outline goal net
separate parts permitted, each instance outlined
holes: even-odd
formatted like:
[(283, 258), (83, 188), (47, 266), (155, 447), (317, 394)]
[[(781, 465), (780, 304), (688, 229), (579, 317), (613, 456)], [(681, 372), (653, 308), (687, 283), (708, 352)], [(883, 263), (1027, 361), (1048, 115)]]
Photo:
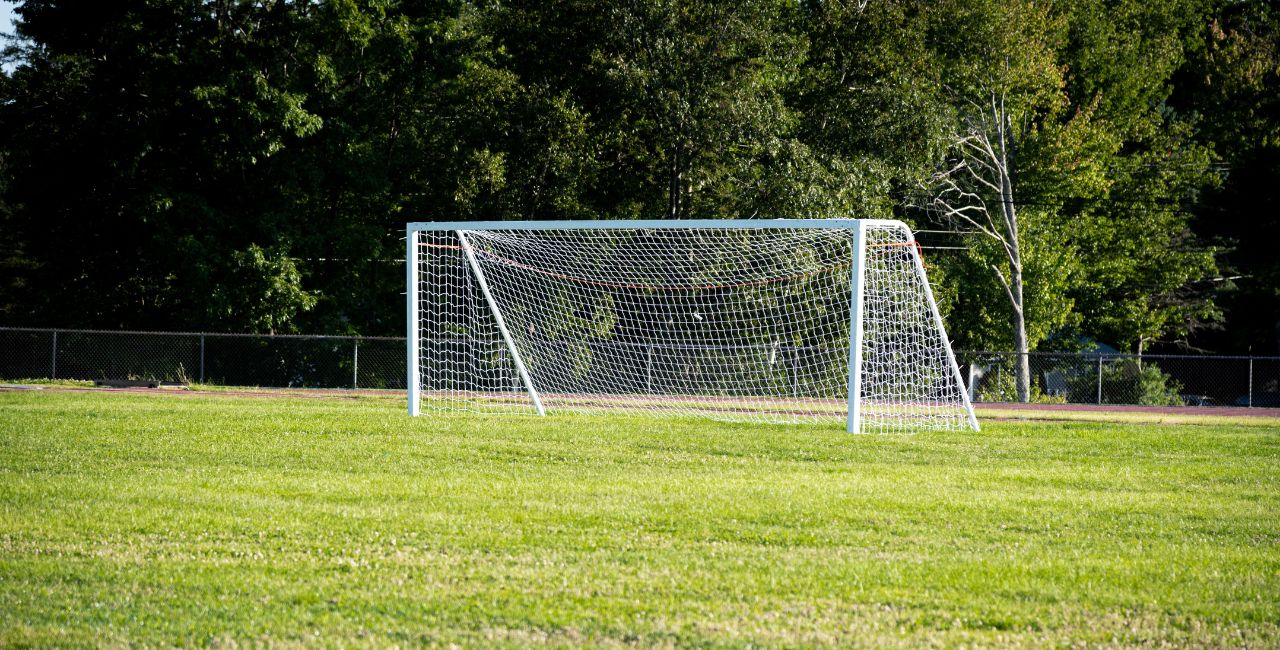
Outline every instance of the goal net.
[(771, 221), (562, 222), (411, 224), (408, 229), (409, 413), (491, 413), (620, 412), (683, 415), (770, 422), (844, 421), (851, 432), (884, 432), (977, 427), (910, 229), (898, 221), (777, 220)]

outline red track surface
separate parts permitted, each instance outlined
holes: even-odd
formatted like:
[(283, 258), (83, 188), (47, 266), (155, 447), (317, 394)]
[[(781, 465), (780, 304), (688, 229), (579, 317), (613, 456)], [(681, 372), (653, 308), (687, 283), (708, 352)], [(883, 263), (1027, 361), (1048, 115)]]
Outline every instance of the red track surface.
[[(52, 386), (40, 385), (38, 389), (51, 391), (138, 394), (161, 396), (202, 397), (225, 397), (302, 398), (312, 398), (316, 399), (329, 398), (390, 397), (403, 395), (404, 390), (378, 390), (324, 389), (274, 389), (270, 388), (220, 391), (207, 391), (176, 388), (149, 388), (145, 387), (125, 388), (62, 386)], [(0, 386), (0, 392), (28, 391), (32, 389), (24, 387)]]
[[(157, 396), (206, 397), (241, 397), (330, 399), (334, 398), (347, 399), (366, 397), (400, 397), (404, 390), (342, 389), (256, 389), (221, 391), (209, 391), (178, 389), (77, 387), (69, 386), (39, 386), (44, 390), (75, 392), (142, 394)], [(1245, 417), (1280, 417), (1280, 409), (1237, 407), (1177, 407), (1144, 406), (1130, 405), (981, 403), (974, 405), (980, 418), (984, 411), (1017, 411), (1056, 412), (1137, 413)], [(0, 392), (21, 391), (30, 389), (10, 386), (0, 386)]]
[(1043, 412), (1061, 412), (1138, 413), (1246, 417), (1280, 417), (1280, 409), (1218, 406), (1214, 407), (1182, 406), (1154, 406), (1094, 404), (992, 403), (975, 404), (975, 409), (980, 417), (983, 411), (999, 410), (1003, 411), (1020, 410)]

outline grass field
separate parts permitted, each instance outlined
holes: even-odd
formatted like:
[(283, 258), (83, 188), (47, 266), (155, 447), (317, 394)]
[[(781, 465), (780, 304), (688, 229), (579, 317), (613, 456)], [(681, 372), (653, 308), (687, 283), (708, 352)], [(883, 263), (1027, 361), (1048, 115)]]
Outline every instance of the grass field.
[(932, 646), (1280, 646), (1280, 430), (1273, 420), (1180, 424), (985, 421), (983, 433), (850, 437), (836, 427), (734, 425), (703, 421), (614, 418), (408, 419), (395, 398), (276, 399), (228, 395), (174, 396), (48, 391), (0, 392), (0, 645), (351, 645)]

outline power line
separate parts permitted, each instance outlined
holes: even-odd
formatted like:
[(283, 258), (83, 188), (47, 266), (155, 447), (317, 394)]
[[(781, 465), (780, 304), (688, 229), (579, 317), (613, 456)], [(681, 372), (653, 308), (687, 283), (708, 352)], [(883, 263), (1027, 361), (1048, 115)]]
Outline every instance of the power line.
[[(1063, 196), (1059, 197), (1024, 199), (1014, 197), (1012, 203), (1017, 206), (1038, 207), (1067, 207), (1074, 203), (1093, 205), (1148, 206), (1157, 208), (1160, 212), (1168, 212), (1184, 214), (1197, 214), (1197, 210), (1192, 210), (1175, 200), (1128, 198)], [(922, 194), (904, 195), (907, 200), (915, 200), (922, 203), (926, 201), (932, 202), (936, 197)], [(908, 207), (928, 211), (928, 205), (909, 205)], [(1214, 207), (1201, 205), (1201, 209)], [(992, 203), (999, 202), (993, 198)]]

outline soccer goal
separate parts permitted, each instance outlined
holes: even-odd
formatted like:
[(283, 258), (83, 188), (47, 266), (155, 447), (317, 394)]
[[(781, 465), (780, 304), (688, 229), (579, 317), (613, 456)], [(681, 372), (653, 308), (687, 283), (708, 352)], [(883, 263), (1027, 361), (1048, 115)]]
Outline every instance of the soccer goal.
[(610, 412), (687, 415), (768, 422), (843, 421), (850, 433), (978, 428), (911, 230), (902, 222), (877, 220), (675, 220), (413, 223), (407, 225), (408, 413), (501, 413)]

